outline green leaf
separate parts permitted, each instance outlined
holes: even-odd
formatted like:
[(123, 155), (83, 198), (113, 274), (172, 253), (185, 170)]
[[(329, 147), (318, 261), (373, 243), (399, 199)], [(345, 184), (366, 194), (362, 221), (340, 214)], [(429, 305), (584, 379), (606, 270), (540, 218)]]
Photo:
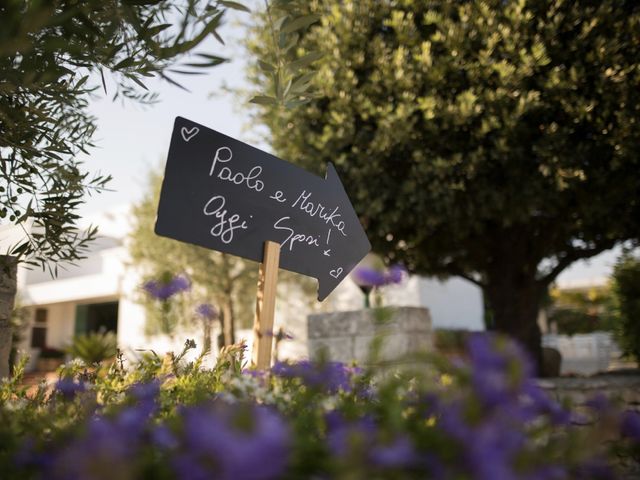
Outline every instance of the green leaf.
[(264, 105), (277, 105), (278, 102), (277, 102), (276, 98), (269, 96), (258, 95), (249, 100), (250, 103), (252, 103)]
[(151, 37), (152, 37), (158, 34), (168, 28), (171, 27), (171, 24), (161, 24), (150, 28), (145, 32)]
[(223, 39), (218, 33), (216, 30), (215, 30), (211, 32), (211, 33), (217, 41), (223, 45), (225, 45), (225, 43)]
[(282, 26), (290, 17), (287, 15), (285, 15), (277, 19), (273, 26), (274, 30), (279, 31), (282, 27)]
[(281, 32), (284, 33), (291, 33), (298, 30), (303, 29), (318, 21), (321, 17), (318, 15), (313, 14), (297, 18), (287, 23), (282, 27)]
[(292, 83), (291, 87), (291, 91), (295, 93), (303, 93), (309, 88), (311, 80), (315, 77), (316, 72), (311, 72), (301, 76)]
[(307, 54), (300, 58), (288, 64), (287, 67), (289, 70), (293, 72), (306, 67), (310, 65), (324, 56), (321, 52), (312, 52)]
[(135, 64), (135, 58), (133, 57), (129, 57), (124, 59), (111, 68), (114, 70), (118, 70), (132, 66)]
[(267, 62), (260, 60), (258, 60), (258, 64), (261, 70), (265, 71), (266, 72), (271, 73), (276, 71), (276, 67), (273, 65)]
[(219, 3), (224, 6), (231, 9), (239, 11), (242, 11), (250, 13), (251, 11), (249, 8), (242, 4), (238, 2), (226, 0), (219, 0)]

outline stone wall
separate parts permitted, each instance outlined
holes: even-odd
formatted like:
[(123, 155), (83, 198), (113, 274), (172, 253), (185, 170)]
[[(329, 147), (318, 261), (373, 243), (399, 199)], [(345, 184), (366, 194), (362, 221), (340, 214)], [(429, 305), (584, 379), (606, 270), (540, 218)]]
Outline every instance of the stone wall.
[(558, 401), (569, 399), (573, 405), (580, 406), (590, 399), (599, 394), (603, 394), (608, 398), (621, 402), (627, 408), (640, 411), (640, 375), (612, 374), (583, 378), (555, 378), (538, 380), (538, 384)]
[(382, 309), (370, 309), (308, 315), (307, 320), (309, 357), (314, 359), (322, 350), (326, 351), (329, 359), (333, 361), (366, 363), (369, 357), (371, 343), (374, 338), (380, 337), (382, 341), (380, 356), (386, 360), (396, 359), (411, 353), (432, 350), (432, 340), (431, 319), (428, 309), (416, 307), (390, 307)]
[(608, 332), (595, 332), (587, 334), (577, 334), (572, 336), (555, 334), (544, 334), (542, 341), (543, 346), (557, 349), (562, 356), (561, 369), (561, 375), (569, 374), (590, 375), (608, 370), (613, 359), (620, 356), (620, 351), (613, 338), (612, 334)]

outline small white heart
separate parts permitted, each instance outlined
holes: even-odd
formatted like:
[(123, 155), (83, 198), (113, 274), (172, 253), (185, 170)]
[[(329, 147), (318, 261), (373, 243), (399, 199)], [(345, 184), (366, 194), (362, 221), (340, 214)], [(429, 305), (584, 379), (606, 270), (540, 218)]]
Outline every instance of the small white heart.
[(182, 127), (181, 132), (182, 138), (183, 138), (185, 142), (189, 142), (193, 137), (199, 133), (199, 128), (197, 127), (192, 127), (191, 129), (187, 129), (187, 127)]
[(340, 276), (343, 272), (343, 268), (341, 267), (337, 268), (339, 269), (332, 270), (329, 272), (332, 277), (338, 279)]

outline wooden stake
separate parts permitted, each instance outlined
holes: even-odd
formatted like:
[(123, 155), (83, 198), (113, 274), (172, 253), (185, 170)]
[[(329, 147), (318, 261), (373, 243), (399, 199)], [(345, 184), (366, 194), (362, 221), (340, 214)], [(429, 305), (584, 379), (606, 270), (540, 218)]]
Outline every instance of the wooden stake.
[(270, 241), (266, 241), (264, 251), (263, 261), (260, 265), (258, 283), (258, 287), (256, 307), (256, 314), (254, 324), (254, 341), (252, 351), (252, 364), (259, 369), (266, 369), (270, 367), (271, 363), (271, 355), (273, 340), (273, 328), (278, 270), (279, 266), (280, 244)]

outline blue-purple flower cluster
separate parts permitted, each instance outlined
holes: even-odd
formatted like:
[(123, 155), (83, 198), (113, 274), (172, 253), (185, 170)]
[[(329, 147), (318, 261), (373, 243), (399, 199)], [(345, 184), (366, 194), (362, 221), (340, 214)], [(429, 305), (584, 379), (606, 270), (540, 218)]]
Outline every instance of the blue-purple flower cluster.
[[(15, 460), (26, 471), (38, 471), (45, 478), (55, 480), (131, 479), (142, 478), (154, 471), (162, 471), (162, 478), (172, 478), (184, 480), (206, 480), (210, 479), (229, 480), (243, 479), (252, 480), (274, 480), (282, 477), (289, 461), (291, 436), (288, 425), (283, 418), (270, 407), (247, 403), (230, 404), (221, 400), (213, 400), (204, 404), (178, 407), (173, 417), (168, 421), (158, 419), (160, 383), (155, 381), (147, 384), (137, 384), (128, 390), (128, 404), (112, 415), (96, 413), (90, 417), (79, 434), (67, 439), (65, 443), (53, 443), (40, 450), (36, 449), (32, 441), (26, 442)], [(66, 394), (68, 385), (59, 384)]]
[(399, 284), (406, 279), (408, 274), (406, 268), (401, 265), (394, 265), (385, 270), (381, 270), (368, 267), (358, 267), (354, 269), (351, 275), (354, 280), (358, 285), (366, 287), (380, 287), (388, 285)]
[(218, 312), (216, 308), (212, 304), (208, 303), (201, 303), (196, 308), (196, 314), (202, 318), (209, 321), (215, 320), (218, 316)]
[(354, 375), (361, 373), (361, 369), (357, 367), (351, 367), (339, 362), (319, 362), (301, 361), (296, 363), (278, 362), (272, 367), (272, 373), (279, 377), (287, 379), (298, 379), (307, 387), (331, 393), (336, 393), (341, 390), (347, 392), (352, 391)]
[[(371, 372), (333, 362), (277, 363), (268, 374), (236, 373), (227, 387), (219, 384), (220, 370), (195, 372), (192, 379), (173, 373), (127, 387), (112, 405), (97, 403), (99, 386), (68, 379), (57, 382), (50, 406), (67, 415), (76, 411), (77, 420), (54, 436), (50, 434), (23, 439), (20, 449), (10, 457), (15, 478), (87, 479), (118, 478), (233, 479), (266, 480), (284, 478), (335, 478), (523, 480), (615, 479), (615, 471), (606, 455), (605, 442), (593, 442), (596, 423), (575, 422), (576, 416), (549, 398), (535, 383), (532, 364), (519, 346), (499, 336), (471, 335), (468, 341), (468, 359), (436, 374), (437, 382), (427, 382), (435, 373), (422, 377), (384, 374), (371, 382)], [(640, 414), (628, 411), (614, 420), (621, 441), (640, 450)], [(587, 407), (600, 418), (613, 418), (614, 405), (604, 397), (595, 397)]]
[(187, 291), (191, 288), (191, 283), (187, 277), (183, 275), (176, 275), (165, 281), (155, 280), (150, 280), (144, 283), (143, 286), (144, 291), (153, 298), (162, 301), (166, 301), (175, 295), (182, 292)]

